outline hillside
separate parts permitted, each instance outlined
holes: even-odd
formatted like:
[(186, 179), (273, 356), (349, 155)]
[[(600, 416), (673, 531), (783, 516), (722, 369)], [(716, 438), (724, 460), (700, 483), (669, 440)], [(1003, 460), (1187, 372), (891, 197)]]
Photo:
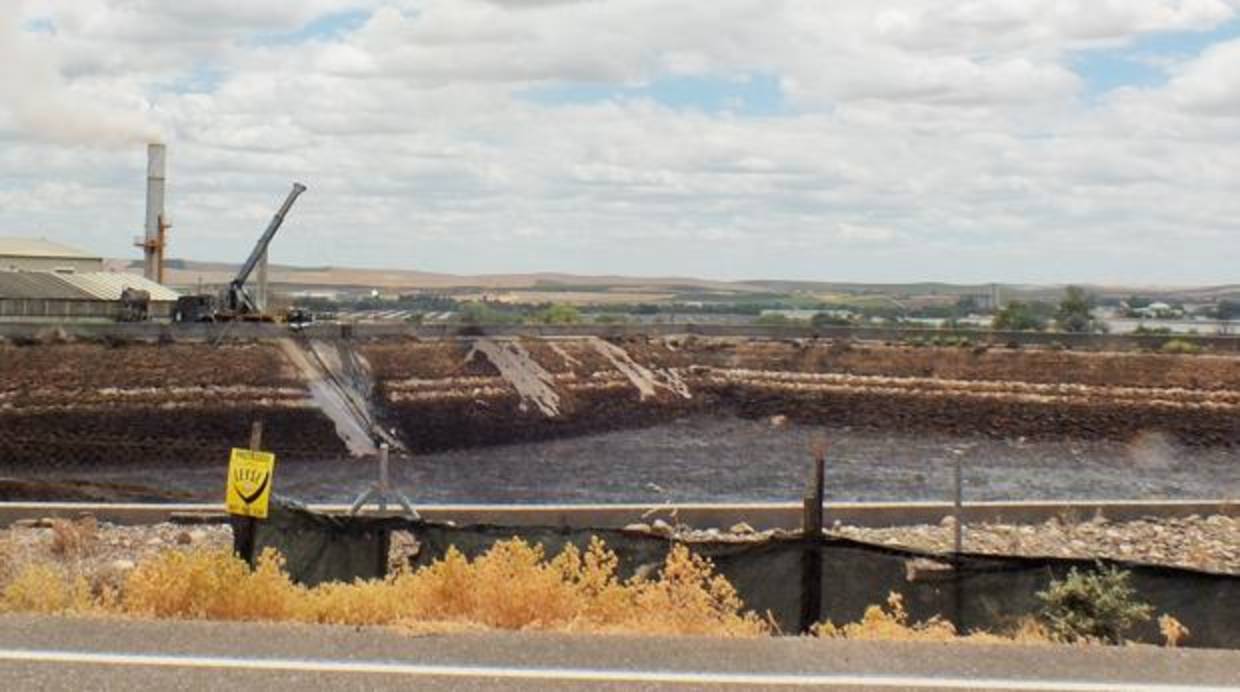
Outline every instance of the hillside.
[[(519, 297), (550, 292), (566, 302), (588, 302), (591, 296), (607, 295), (602, 301), (657, 302), (670, 299), (693, 300), (774, 294), (804, 294), (828, 302), (866, 296), (937, 302), (953, 302), (957, 297), (989, 295), (992, 284), (963, 284), (936, 282), (918, 282), (894, 284), (846, 282), (780, 280), (723, 281), (685, 277), (635, 277), (611, 275), (579, 275), (553, 272), (474, 275), (462, 275), (399, 269), (369, 269), (329, 266), (307, 267), (271, 265), (270, 282), (283, 290), (410, 291), (426, 290), (468, 294), (472, 292), (512, 292)], [(1090, 293), (1109, 298), (1120, 298), (1136, 294), (1175, 302), (1206, 303), (1224, 299), (1240, 300), (1240, 284), (1206, 287), (1174, 287), (1095, 285), (1084, 285)], [(236, 264), (171, 259), (166, 266), (167, 284), (179, 288), (226, 284), (238, 269)], [(1059, 300), (1064, 286), (1000, 284), (1004, 300)], [(141, 261), (113, 259), (105, 261), (107, 270), (141, 272)]]

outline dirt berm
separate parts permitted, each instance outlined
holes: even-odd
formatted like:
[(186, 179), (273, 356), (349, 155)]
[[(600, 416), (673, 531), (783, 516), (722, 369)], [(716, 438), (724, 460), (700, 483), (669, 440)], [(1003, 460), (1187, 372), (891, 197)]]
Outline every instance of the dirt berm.
[(306, 386), (272, 344), (216, 345), (202, 344), (53, 344), (25, 346), (0, 346), (0, 468), (86, 470), (100, 465), (141, 464), (153, 466), (179, 464), (222, 463), (231, 447), (246, 446), (252, 420), (264, 422), (264, 447), (280, 450), (282, 461), (341, 455), (345, 452), (331, 422), (312, 405)]
[[(687, 414), (776, 418), (815, 424), (987, 436), (1125, 439), (1154, 430), (1195, 446), (1240, 445), (1240, 357), (964, 348), (925, 348), (839, 343), (822, 340), (786, 341), (687, 337), (606, 341), (597, 338), (382, 340), (339, 342), (351, 368), (367, 371), (345, 379), (365, 382), (375, 415), (414, 451), (443, 450), (548, 438), (654, 424)], [(102, 465), (220, 464), (230, 447), (245, 445), (252, 420), (265, 422), (264, 447), (278, 451), (282, 462), (346, 457), (336, 424), (319, 409), (306, 377), (273, 342), (215, 345), (195, 343), (0, 345), (0, 468), (88, 469)]]
[(375, 341), (357, 346), (373, 373), (382, 410), (414, 450), (436, 450), (539, 439), (656, 423), (690, 413), (768, 417), (828, 425), (986, 436), (1125, 439), (1157, 431), (1192, 446), (1240, 445), (1240, 357), (969, 348), (925, 348), (808, 341), (779, 341), (685, 337), (604, 342), (598, 339)]

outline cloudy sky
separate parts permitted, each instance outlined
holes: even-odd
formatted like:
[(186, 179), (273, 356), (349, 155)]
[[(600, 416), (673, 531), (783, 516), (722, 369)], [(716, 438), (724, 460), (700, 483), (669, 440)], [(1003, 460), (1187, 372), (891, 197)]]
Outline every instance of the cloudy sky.
[(168, 142), (172, 256), (240, 261), (295, 179), (309, 186), (271, 252), (278, 263), (410, 268), (457, 273), (552, 271), (748, 278), (897, 281), (920, 280), (1196, 284), (1240, 281), (1240, 0), (466, 0), (334, 1), (5, 0), (0, 31), (0, 235), (43, 235), (110, 256), (137, 256), (131, 244), (143, 223), (145, 140)]

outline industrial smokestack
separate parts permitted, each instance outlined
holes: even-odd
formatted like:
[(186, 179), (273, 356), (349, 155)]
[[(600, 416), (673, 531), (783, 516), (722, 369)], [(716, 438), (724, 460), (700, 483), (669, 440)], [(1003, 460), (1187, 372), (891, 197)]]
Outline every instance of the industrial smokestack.
[(146, 205), (145, 234), (142, 244), (144, 251), (144, 275), (147, 279), (163, 283), (163, 257), (166, 227), (165, 203), (166, 148), (164, 144), (152, 143), (148, 145), (148, 167)]

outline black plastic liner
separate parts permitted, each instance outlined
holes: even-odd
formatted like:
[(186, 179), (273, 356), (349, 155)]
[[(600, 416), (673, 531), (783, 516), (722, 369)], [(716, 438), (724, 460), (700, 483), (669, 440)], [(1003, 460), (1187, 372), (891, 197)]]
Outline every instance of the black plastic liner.
[[(1036, 593), (1074, 568), (1087, 572), (1114, 565), (1128, 571), (1139, 598), (1154, 605), (1156, 617), (1128, 634), (1135, 641), (1162, 644), (1156, 616), (1170, 613), (1192, 631), (1184, 646), (1240, 649), (1240, 576), (1122, 561), (979, 555), (939, 555), (824, 536), (817, 540), (796, 535), (749, 542), (695, 541), (687, 544), (693, 552), (711, 560), (717, 571), (734, 585), (747, 608), (770, 616), (785, 634), (802, 630), (807, 591), (816, 587), (821, 595), (820, 619), (840, 624), (859, 620), (868, 606), (885, 603), (890, 593), (900, 593), (911, 620), (920, 621), (939, 616), (954, 623), (958, 631), (1004, 631), (1038, 608)], [(549, 557), (571, 544), (584, 551), (595, 536), (617, 555), (620, 577), (657, 573), (675, 541), (660, 536), (623, 530), (549, 527), (455, 526), (393, 518), (330, 517), (273, 501), (270, 519), (258, 522), (255, 552), (271, 547), (283, 553), (292, 579), (304, 584), (378, 578), (386, 574), (391, 531), (409, 531), (421, 546), (410, 564), (416, 569), (441, 559), (452, 546), (471, 559), (488, 551), (495, 543), (515, 538), (542, 546)], [(821, 561), (821, 580), (815, 585), (805, 584), (806, 560)]]

